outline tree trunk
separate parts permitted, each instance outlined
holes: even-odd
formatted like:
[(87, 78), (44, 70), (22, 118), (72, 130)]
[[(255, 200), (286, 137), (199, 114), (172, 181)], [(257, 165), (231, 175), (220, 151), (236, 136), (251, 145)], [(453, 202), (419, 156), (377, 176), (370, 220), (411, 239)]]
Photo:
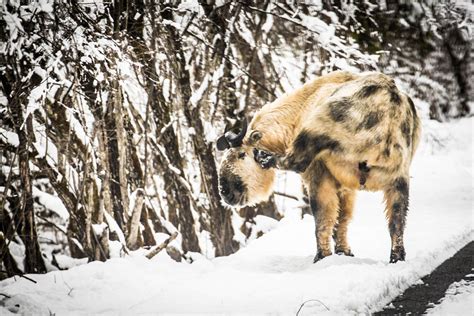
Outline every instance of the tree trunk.
[[(22, 189), (19, 211), (19, 220), (18, 224), (20, 228), (20, 235), (25, 247), (25, 262), (24, 273), (45, 273), (46, 269), (38, 242), (35, 221), (34, 207), (33, 203), (32, 184), (31, 174), (29, 165), (30, 161), (29, 154), (30, 135), (26, 134), (26, 124), (31, 125), (31, 117), (24, 119), (22, 105), (18, 99), (10, 103), (13, 114), (16, 118), (16, 129), (19, 139), (19, 152), (18, 157), (19, 163), (20, 181)], [(21, 127), (23, 123), (25, 126)]]
[(122, 106), (121, 93), (118, 83), (114, 78), (114, 96), (108, 98), (107, 107), (104, 117), (104, 122), (107, 152), (108, 164), (107, 172), (112, 204), (113, 216), (119, 227), (124, 233), (126, 232), (125, 217), (124, 211), (126, 210), (123, 201), (122, 187), (127, 184), (121, 182), (121, 164), (126, 161), (120, 161), (120, 153), (118, 132), (118, 128), (116, 124), (115, 115), (116, 108)]
[[(212, 144), (207, 143), (203, 136), (205, 133), (198, 104), (195, 106), (190, 103), (191, 93), (191, 86), (189, 74), (185, 64), (185, 57), (182, 49), (181, 40), (179, 34), (174, 27), (167, 24), (165, 25), (168, 45), (168, 53), (171, 59), (172, 68), (177, 79), (177, 88), (179, 92), (180, 100), (180, 106), (183, 111), (189, 125), (194, 128), (195, 133), (191, 136), (194, 152), (198, 160), (201, 174), (201, 178), (209, 204), (208, 210), (210, 219), (211, 231), (211, 238), (216, 250), (215, 256), (221, 256), (233, 253), (238, 249), (238, 245), (233, 239), (234, 234), (231, 222), (231, 211), (220, 204), (220, 197), (218, 191), (218, 179)], [(162, 15), (163, 19), (172, 20), (171, 10), (162, 10)]]
[(458, 112), (458, 116), (462, 117), (467, 115), (470, 113), (469, 100), (469, 75), (470, 60), (471, 42), (467, 42), (462, 38), (461, 31), (457, 29), (453, 29), (444, 40), (444, 45), (448, 53), (452, 66), (453, 73), (459, 88), (460, 106)]

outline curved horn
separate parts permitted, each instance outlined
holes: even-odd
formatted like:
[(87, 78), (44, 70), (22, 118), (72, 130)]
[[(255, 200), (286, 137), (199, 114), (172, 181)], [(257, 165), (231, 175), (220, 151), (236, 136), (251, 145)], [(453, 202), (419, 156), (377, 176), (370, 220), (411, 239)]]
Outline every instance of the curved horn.
[(227, 149), (231, 147), (226, 136), (227, 132), (231, 129), (231, 124), (229, 123), (227, 123), (225, 127), (224, 134), (221, 136), (216, 140), (216, 146), (219, 151), (222, 151)]
[(232, 124), (228, 122), (225, 127), (224, 134), (228, 132), (228, 131), (232, 129)]
[(227, 149), (231, 147), (225, 135), (224, 135), (220, 137), (219, 137), (216, 142), (216, 146), (219, 151), (222, 151)]
[(225, 133), (225, 137), (229, 143), (231, 147), (238, 147), (242, 145), (242, 142), (246, 134), (248, 125), (245, 117), (242, 121), (240, 130), (237, 134), (232, 131), (229, 131)]

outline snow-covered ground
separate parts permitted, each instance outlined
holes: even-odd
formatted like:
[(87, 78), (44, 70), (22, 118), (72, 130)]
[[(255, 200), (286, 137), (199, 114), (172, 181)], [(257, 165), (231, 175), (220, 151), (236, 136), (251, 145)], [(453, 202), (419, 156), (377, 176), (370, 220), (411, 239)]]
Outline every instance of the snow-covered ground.
[[(11, 298), (0, 296), (0, 315), (16, 312), (31, 314), (103, 314), (110, 315), (188, 313), (260, 314), (264, 313), (295, 314), (304, 302), (310, 300), (300, 309), (300, 315), (368, 313), (378, 310), (473, 239), (473, 154), (472, 147), (474, 118), (449, 123), (425, 122), (424, 139), (412, 167), (410, 211), (406, 236), (407, 261), (389, 265), (390, 241), (384, 214), (381, 194), (360, 192), (356, 207), (355, 218), (349, 228), (349, 237), (355, 257), (331, 256), (313, 265), (312, 260), (316, 250), (312, 216), (305, 216), (302, 220), (299, 210), (286, 204), (285, 217), (264, 235), (233, 255), (209, 260), (197, 254), (195, 263), (176, 263), (164, 252), (149, 260), (138, 254), (124, 258), (81, 265), (66, 271), (56, 271), (43, 275), (31, 275), (36, 284), (22, 278), (13, 278), (0, 282), (0, 293)], [(294, 188), (299, 186), (293, 183), (287, 183)], [(472, 314), (472, 309), (465, 314)]]
[(441, 300), (441, 303), (431, 308), (427, 311), (427, 315), (436, 315), (440, 316), (444, 315), (448, 316), (457, 315), (474, 315), (474, 282), (472, 281), (461, 280), (460, 282), (456, 282), (450, 285), (450, 286), (446, 292), (446, 296)]

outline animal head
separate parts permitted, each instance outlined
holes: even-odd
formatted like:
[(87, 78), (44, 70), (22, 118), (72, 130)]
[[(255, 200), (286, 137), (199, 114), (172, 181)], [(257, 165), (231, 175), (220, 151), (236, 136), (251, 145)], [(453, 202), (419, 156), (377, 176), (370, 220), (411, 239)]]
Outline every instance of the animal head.
[(225, 150), (219, 168), (219, 193), (226, 204), (234, 206), (241, 206), (252, 205), (267, 200), (271, 194), (275, 176), (274, 162), (271, 156), (267, 155), (256, 147), (263, 134), (258, 131), (247, 131), (247, 121), (243, 120), (230, 129), (227, 126), (224, 135), (219, 138), (216, 143), (218, 150)]

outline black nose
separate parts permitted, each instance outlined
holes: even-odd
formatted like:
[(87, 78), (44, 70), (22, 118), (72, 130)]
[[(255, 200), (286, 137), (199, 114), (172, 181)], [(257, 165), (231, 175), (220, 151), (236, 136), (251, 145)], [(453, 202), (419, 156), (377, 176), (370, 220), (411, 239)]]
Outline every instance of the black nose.
[(236, 176), (230, 177), (232, 178), (222, 177), (220, 179), (220, 194), (226, 203), (233, 205), (237, 204), (240, 200), (244, 191), (244, 185), (241, 179)]

